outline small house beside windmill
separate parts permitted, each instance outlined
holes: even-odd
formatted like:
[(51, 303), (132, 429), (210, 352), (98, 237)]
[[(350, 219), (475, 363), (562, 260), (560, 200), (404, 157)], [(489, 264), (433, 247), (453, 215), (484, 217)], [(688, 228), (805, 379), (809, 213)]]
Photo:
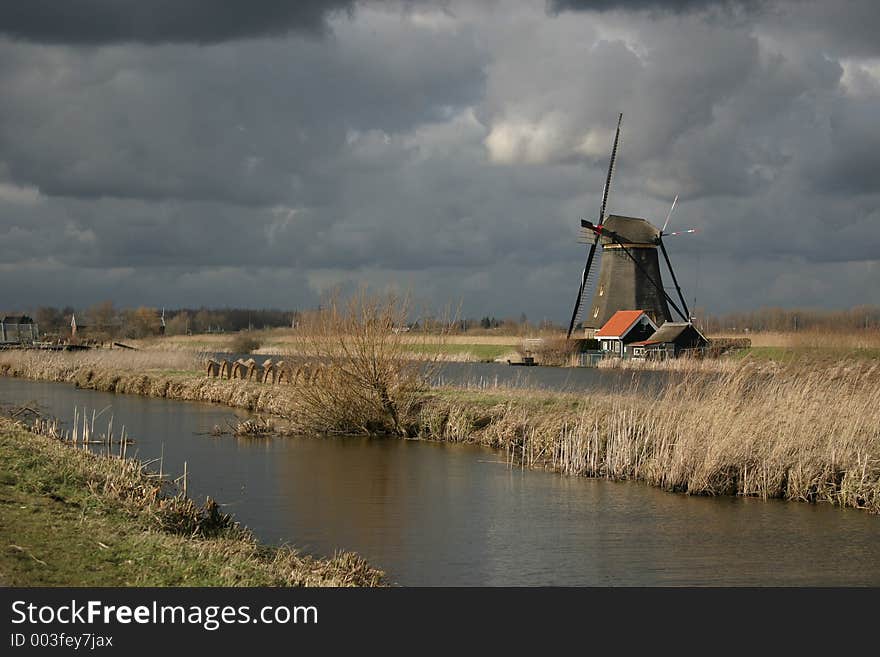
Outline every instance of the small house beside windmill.
[(699, 354), (708, 346), (709, 342), (691, 323), (677, 322), (668, 322), (664, 324), (645, 340), (631, 343), (632, 357), (656, 360), (675, 357), (688, 353)]
[(610, 319), (597, 331), (595, 336), (602, 351), (611, 354), (621, 357), (630, 355), (630, 344), (638, 343), (645, 340), (657, 331), (657, 326), (644, 310), (622, 310), (614, 313)]

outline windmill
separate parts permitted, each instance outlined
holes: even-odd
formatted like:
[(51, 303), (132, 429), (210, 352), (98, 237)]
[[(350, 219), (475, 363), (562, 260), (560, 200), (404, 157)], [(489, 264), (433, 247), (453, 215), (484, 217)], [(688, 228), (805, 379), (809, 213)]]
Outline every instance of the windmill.
[[(659, 229), (644, 219), (606, 214), (607, 204), (618, 148), (622, 118), (620, 113), (614, 140), (597, 223), (581, 219), (586, 243), (590, 244), (567, 334), (569, 339), (581, 316), (585, 291), (593, 286), (592, 274), (597, 260), (601, 260), (597, 285), (593, 291), (592, 301), (582, 322), (585, 328), (595, 330), (602, 327), (617, 310), (644, 310), (658, 326), (672, 319), (671, 308), (686, 322), (690, 321), (688, 308), (673, 270), (663, 240), (664, 236), (694, 232), (694, 229), (672, 233), (665, 232), (677, 198), (670, 209), (663, 229)], [(681, 303), (681, 308), (664, 289), (660, 272), (658, 246), (668, 267)]]

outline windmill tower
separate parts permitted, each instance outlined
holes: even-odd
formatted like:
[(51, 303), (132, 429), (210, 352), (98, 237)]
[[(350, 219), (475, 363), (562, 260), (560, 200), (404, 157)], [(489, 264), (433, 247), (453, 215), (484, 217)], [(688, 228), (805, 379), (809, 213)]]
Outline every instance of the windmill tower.
[[(607, 203), (618, 147), (622, 117), (620, 113), (597, 224), (581, 219), (589, 249), (568, 331), (569, 339), (576, 324), (581, 318), (588, 335), (601, 327), (619, 310), (644, 310), (657, 326), (673, 319), (670, 307), (685, 321), (689, 323), (689, 312), (671, 265), (662, 239), (669, 217), (663, 229), (659, 229), (644, 219), (606, 214)], [(659, 252), (663, 255), (676, 287), (683, 311), (665, 291), (660, 273)], [(591, 275), (596, 266), (597, 259), (601, 261), (597, 285), (593, 288)], [(584, 292), (592, 289), (592, 303), (582, 309)]]

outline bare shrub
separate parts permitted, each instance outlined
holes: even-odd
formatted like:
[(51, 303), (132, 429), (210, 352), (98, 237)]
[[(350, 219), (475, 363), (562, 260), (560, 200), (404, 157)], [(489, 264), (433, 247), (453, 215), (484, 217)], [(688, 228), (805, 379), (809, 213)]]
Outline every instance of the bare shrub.
[(415, 361), (410, 357), (412, 340), (401, 329), (408, 320), (408, 301), (392, 295), (374, 296), (362, 290), (343, 303), (332, 297), (320, 311), (308, 314), (296, 332), (296, 352), (306, 359), (306, 369), (321, 372), (320, 376), (304, 377), (295, 388), (305, 425), (317, 431), (344, 433), (387, 433), (406, 435), (416, 432), (417, 412), (427, 390), (436, 362)]
[(531, 340), (524, 343), (523, 351), (525, 355), (535, 356), (536, 363), (547, 366), (570, 366), (579, 348), (579, 342), (575, 340), (568, 340), (564, 335), (553, 335), (537, 339)]
[(242, 332), (236, 335), (230, 342), (228, 348), (231, 353), (249, 354), (254, 352), (261, 347), (261, 342), (250, 334)]

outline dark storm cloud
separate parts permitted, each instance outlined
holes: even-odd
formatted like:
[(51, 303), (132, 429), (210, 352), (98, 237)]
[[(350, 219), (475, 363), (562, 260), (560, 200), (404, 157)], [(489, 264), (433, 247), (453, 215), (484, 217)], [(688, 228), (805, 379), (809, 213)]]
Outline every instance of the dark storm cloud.
[(363, 283), (412, 291), (435, 306), (462, 301), (462, 313), (562, 318), (569, 310), (585, 250), (576, 243), (578, 218), (596, 216), (617, 112), (624, 111), (623, 133), (610, 210), (662, 222), (674, 195), (681, 194), (672, 226), (701, 228), (701, 233), (668, 241), (685, 293), (716, 311), (769, 303), (827, 305), (880, 301), (880, 187), (876, 119), (880, 112), (880, 66), (851, 20), (829, 15), (829, 3), (779, 2), (760, 12), (703, 11), (696, 1), (666, 12), (657, 3), (615, 4), (622, 11), (547, 11), (543, 4), (511, 1), (497, 4), (452, 3), (441, 11), (430, 5), (363, 3), (353, 15), (323, 14), (325, 38), (228, 38), (216, 43), (114, 43), (87, 48), (0, 37), (0, 273), (5, 283), (0, 306), (116, 300), (123, 304), (294, 306), (313, 303), (328, 285), (352, 289)]
[(316, 33), (324, 30), (326, 17), (336, 12), (351, 12), (354, 0), (202, 0), (35, 0), (5, 0), (0, 21), (0, 33), (13, 38), (42, 43), (97, 44), (128, 42), (155, 43), (185, 42), (212, 43), (234, 39), (284, 34), (289, 32)]
[(336, 43), (312, 40), (256, 41), (224, 46), (112, 47), (89, 51), (0, 42), (0, 83), (5, 91), (0, 108), (0, 170), (13, 181), (37, 186), (46, 195), (85, 198), (178, 199), (188, 201), (222, 201), (250, 207), (284, 202), (320, 206), (334, 195), (335, 167), (353, 167), (357, 160), (348, 159), (351, 138), (360, 131), (401, 131), (426, 121), (440, 120), (457, 107), (476, 101), (482, 90), (484, 53), (469, 33), (442, 39), (424, 31), (413, 30), (396, 34), (392, 51), (369, 34), (357, 32)]
[(827, 143), (817, 143), (816, 147), (828, 147), (828, 153), (823, 157), (817, 157), (805, 163), (804, 168), (808, 180), (821, 191), (830, 194), (857, 195), (878, 193), (878, 172), (880, 168), (880, 131), (878, 127), (878, 110), (880, 106), (880, 95), (872, 97), (835, 102), (829, 118), (829, 139)]
[(753, 7), (758, 4), (758, 0), (549, 0), (548, 7), (553, 12), (576, 11), (642, 11), (646, 10), (679, 13), (717, 7)]
[(796, 33), (804, 44), (845, 55), (867, 55), (880, 53), (880, 40), (876, 37), (880, 29), (880, 13), (875, 0), (767, 0), (763, 3), (759, 0), (548, 0), (547, 7), (550, 14), (561, 14), (567, 12), (644, 12), (657, 15), (668, 14), (704, 13), (718, 19), (734, 19), (741, 24), (760, 20), (783, 33)]
[(782, 33), (793, 29), (805, 47), (811, 47), (824, 50), (836, 55), (853, 56), (875, 56), (880, 54), (880, 13), (876, 0), (842, 0), (835, 2), (824, 0), (790, 0), (776, 4), (775, 11), (767, 12), (768, 24)]

